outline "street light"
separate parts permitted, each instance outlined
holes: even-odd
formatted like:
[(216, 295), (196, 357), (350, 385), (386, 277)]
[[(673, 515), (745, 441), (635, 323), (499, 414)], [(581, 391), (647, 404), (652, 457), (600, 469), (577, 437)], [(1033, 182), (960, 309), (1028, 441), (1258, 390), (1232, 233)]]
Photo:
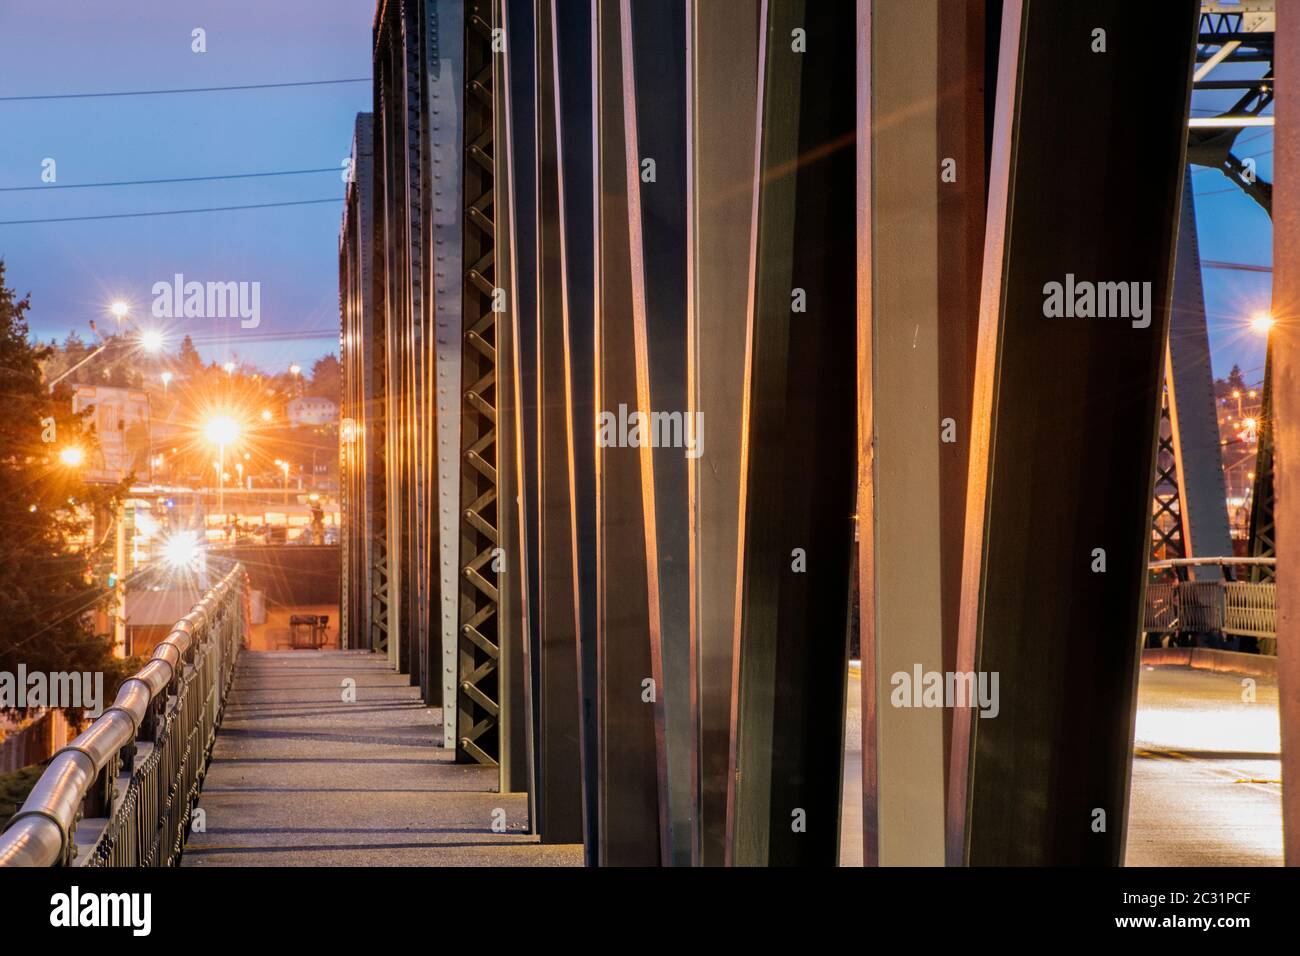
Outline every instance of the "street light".
[(156, 330), (146, 330), (141, 333), (140, 338), (140, 344), (148, 353), (155, 354), (161, 352), (164, 344), (164, 339), (162, 333)]
[(226, 415), (218, 415), (208, 420), (204, 427), (204, 432), (209, 442), (216, 445), (219, 451), (218, 468), (218, 480), (219, 488), (218, 511), (224, 514), (224, 456), (226, 446), (236, 441), (239, 436), (239, 425), (234, 419)]
[(59, 453), (59, 460), (66, 466), (74, 468), (80, 466), (84, 460), (84, 450), (77, 446), (66, 446)]
[(283, 492), (284, 498), (284, 504), (287, 509), (288, 497), (288, 481), (290, 465), (288, 461), (283, 461), (277, 458), (274, 464), (282, 470), (284, 478)]
[(168, 387), (170, 382), (173, 378), (173, 373), (166, 371), (160, 374), (161, 379), (164, 386), (164, 392), (167, 393)]
[(130, 309), (129, 305), (123, 301), (119, 300), (113, 302), (110, 307), (111, 312), (119, 322), (129, 315)]

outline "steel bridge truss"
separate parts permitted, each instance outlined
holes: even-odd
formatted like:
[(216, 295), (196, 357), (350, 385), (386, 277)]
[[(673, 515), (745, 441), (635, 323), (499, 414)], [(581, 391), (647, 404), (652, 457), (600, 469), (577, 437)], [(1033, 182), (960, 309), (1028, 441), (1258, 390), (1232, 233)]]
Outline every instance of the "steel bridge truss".
[[(826, 864), (838, 861), (851, 582), (857, 572), (862, 612), (865, 859), (872, 863), (1117, 862), (1121, 853), (1133, 680), (1150, 535), (1162, 368), (1168, 367), (1166, 491), (1183, 551), (1197, 554), (1218, 533), (1205, 468), (1201, 350), (1170, 352), (1171, 300), (1189, 293), (1172, 267), (1179, 232), (1198, 5), (1028, 4), (1026, 0), (835, 4), (794, 0), (424, 0), (381, 0), (376, 26), (374, 334), (358, 341), (380, 361), (372, 413), (352, 383), (348, 405), (384, 466), (349, 462), (349, 521), (364, 513), (359, 469), (382, 473), (371, 497), (387, 548), (360, 562), (349, 536), (349, 567), (373, 567), (368, 588), (388, 595), (389, 655), (443, 711), (444, 734), (460, 761), (497, 768), (499, 788), (530, 793), (529, 825), (545, 842), (584, 842), (589, 863), (604, 865)], [(889, 708), (890, 676), (918, 661), (928, 670), (1000, 671), (1005, 692), (1000, 720)], [(1153, 283), (1151, 326), (1045, 319), (1037, 289), (1066, 273)], [(678, 415), (678, 443), (631, 440), (630, 417)], [(1149, 161), (1140, 183), (1121, 168), (1136, 149)], [(1088, 48), (1097, 25), (1113, 38), (1104, 61)], [(1068, 621), (1067, 631), (1044, 643), (1040, 621)], [(1087, 824), (1098, 806), (1113, 823), (1100, 837)], [(1019, 569), (1033, 565), (1051, 587), (1028, 587)], [(1231, 38), (1246, 28), (1226, 21), (1201, 27)], [(1091, 439), (1098, 416), (1109, 422), (1104, 449)], [(1101, 717), (1084, 725), (1066, 719), (1077, 708)], [(708, 441), (690, 448), (697, 414)], [(347, 290), (365, 283), (344, 263)]]

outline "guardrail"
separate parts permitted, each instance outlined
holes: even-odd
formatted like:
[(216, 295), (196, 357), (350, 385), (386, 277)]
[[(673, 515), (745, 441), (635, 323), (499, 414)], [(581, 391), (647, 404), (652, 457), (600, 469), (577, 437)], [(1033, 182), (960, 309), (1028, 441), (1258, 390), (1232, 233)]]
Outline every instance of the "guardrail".
[[(1219, 634), (1225, 636), (1249, 637), (1271, 642), (1276, 640), (1276, 584), (1271, 581), (1234, 581), (1229, 574), (1226, 579), (1162, 581), (1147, 583), (1143, 629), (1148, 633), (1191, 634)], [(1273, 558), (1199, 558), (1156, 562), (1151, 565), (1152, 570), (1172, 570), (1176, 572), (1189, 567), (1216, 565), (1227, 569), (1235, 565), (1274, 565)]]
[(0, 866), (169, 866), (179, 859), (192, 810), (200, 788), (245, 631), (247, 586), (243, 565), (236, 565), (155, 648), (151, 661), (123, 683), (113, 704), (85, 731), (55, 755), (22, 806), (0, 836)]

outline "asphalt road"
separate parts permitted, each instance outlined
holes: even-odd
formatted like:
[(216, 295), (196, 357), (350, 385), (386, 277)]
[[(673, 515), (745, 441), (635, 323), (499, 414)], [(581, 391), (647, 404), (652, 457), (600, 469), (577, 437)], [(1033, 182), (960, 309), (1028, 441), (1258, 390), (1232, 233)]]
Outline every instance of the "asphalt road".
[[(1144, 667), (1140, 679), (1125, 864), (1131, 866), (1282, 866), (1281, 794), (1276, 680), (1252, 677), (1253, 689), (1239, 676), (1178, 667)], [(856, 673), (850, 679), (841, 839), (841, 866), (862, 865), (860, 694), (860, 681)]]

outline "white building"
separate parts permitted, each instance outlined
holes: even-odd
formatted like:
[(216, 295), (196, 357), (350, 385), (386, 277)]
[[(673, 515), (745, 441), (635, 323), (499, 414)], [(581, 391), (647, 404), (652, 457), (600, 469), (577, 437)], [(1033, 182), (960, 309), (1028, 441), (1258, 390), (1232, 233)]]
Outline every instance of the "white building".
[(317, 397), (298, 397), (287, 404), (287, 416), (290, 424), (295, 427), (324, 425), (337, 422), (339, 412), (337, 404), (329, 399)]

